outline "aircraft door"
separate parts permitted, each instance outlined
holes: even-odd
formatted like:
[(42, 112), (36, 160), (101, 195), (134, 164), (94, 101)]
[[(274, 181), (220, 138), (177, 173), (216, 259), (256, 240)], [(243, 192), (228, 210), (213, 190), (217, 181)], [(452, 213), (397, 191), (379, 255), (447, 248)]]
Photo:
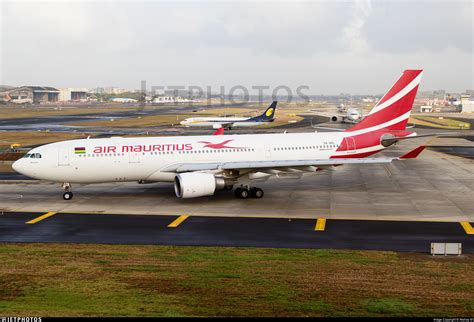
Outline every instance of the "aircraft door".
[(344, 139), (346, 143), (347, 148), (347, 152), (350, 153), (355, 153), (356, 147), (355, 141), (353, 137), (348, 137)]
[(271, 156), (271, 146), (269, 145), (265, 145), (264, 150), (265, 148), (265, 156), (266, 158), (270, 158)]
[(69, 156), (69, 149), (67, 148), (59, 148), (58, 153), (58, 166), (68, 166), (70, 165)]

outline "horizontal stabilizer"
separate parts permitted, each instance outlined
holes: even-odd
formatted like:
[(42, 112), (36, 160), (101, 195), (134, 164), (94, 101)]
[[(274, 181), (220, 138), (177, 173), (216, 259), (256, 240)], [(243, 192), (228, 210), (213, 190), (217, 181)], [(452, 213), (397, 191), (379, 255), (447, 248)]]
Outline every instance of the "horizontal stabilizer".
[(398, 142), (398, 141), (415, 139), (423, 137), (433, 137), (431, 136), (440, 137), (452, 137), (459, 136), (460, 134), (456, 132), (444, 132), (442, 133), (435, 133), (419, 135), (413, 135), (401, 137), (396, 136), (382, 137), (381, 142), (383, 146), (387, 147)]
[(412, 150), (398, 158), (401, 159), (410, 159), (415, 158), (424, 150), (426, 146), (424, 145), (422, 145)]

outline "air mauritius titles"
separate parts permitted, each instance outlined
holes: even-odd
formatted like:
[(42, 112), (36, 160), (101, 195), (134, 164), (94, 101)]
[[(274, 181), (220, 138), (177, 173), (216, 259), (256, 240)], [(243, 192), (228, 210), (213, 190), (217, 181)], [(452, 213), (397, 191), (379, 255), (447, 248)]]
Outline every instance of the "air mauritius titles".
[[(132, 145), (116, 146), (112, 145), (102, 146), (97, 146), (92, 149), (92, 153), (96, 154), (107, 153), (117, 153), (140, 152), (154, 152), (177, 151), (189, 151), (194, 149), (191, 143), (185, 144), (160, 144), (138, 145)], [(227, 144), (235, 140), (226, 140), (222, 142), (214, 143), (206, 141), (200, 141), (196, 143), (200, 144), (204, 144), (202, 148), (215, 149), (246, 149), (246, 147), (227, 146)], [(86, 154), (86, 148), (84, 147), (75, 147), (75, 154)]]
[(151, 144), (149, 145), (135, 145), (113, 146), (98, 146), (93, 148), (93, 153), (117, 153), (122, 152), (120, 153), (135, 152), (151, 152), (174, 151), (187, 151), (193, 149), (192, 144)]

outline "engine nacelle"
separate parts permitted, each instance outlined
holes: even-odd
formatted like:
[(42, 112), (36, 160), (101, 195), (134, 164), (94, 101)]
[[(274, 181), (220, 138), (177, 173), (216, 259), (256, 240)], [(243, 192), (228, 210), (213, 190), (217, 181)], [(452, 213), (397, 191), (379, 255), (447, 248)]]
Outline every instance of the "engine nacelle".
[(225, 185), (225, 182), (223, 178), (216, 178), (213, 174), (203, 173), (183, 173), (175, 176), (174, 185), (175, 193), (178, 198), (193, 198), (205, 196), (209, 196), (214, 195), (215, 191), (218, 190), (223, 189)]
[(338, 117), (336, 116), (332, 116), (331, 119), (332, 122), (337, 122), (338, 121)]
[(381, 136), (380, 140), (380, 144), (385, 147), (388, 147), (398, 142), (398, 138), (395, 136), (391, 134), (385, 134)]

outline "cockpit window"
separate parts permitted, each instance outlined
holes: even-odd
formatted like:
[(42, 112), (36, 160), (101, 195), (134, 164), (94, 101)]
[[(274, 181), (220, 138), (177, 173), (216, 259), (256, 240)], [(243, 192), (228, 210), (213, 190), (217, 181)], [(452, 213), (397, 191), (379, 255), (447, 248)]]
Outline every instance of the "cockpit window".
[(42, 156), (40, 153), (28, 153), (23, 157), (26, 158), (35, 158), (39, 159), (43, 157)]

